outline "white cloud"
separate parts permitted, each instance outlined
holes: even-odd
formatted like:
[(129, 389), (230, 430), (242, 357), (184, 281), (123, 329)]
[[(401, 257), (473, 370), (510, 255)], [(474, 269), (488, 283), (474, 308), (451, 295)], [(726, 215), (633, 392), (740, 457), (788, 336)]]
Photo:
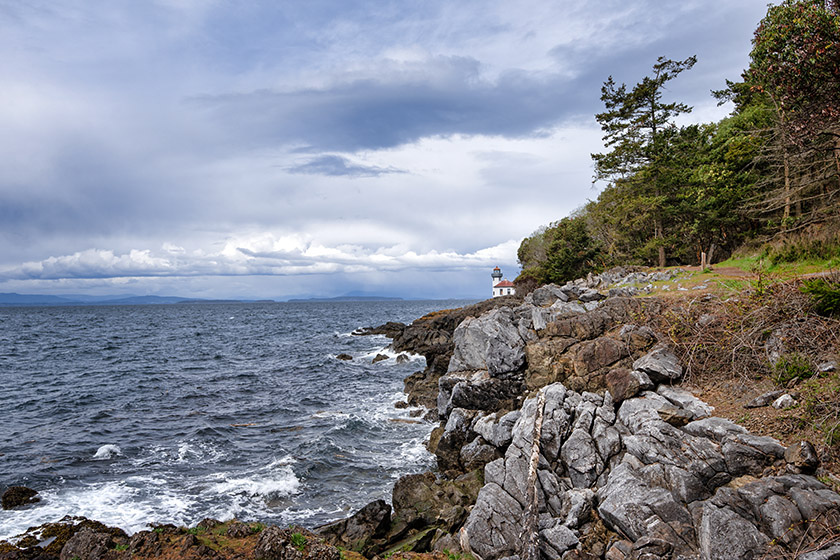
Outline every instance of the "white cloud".
[(407, 293), (457, 292), (462, 283), (466, 293), (483, 293), (485, 266), (498, 264), (515, 277), (515, 245), (538, 226), (558, 220), (592, 197), (590, 152), (601, 151), (600, 133), (591, 114), (600, 108), (598, 87), (609, 73), (628, 83), (643, 77), (657, 56), (700, 55), (697, 67), (674, 82), (673, 95), (698, 106), (686, 123), (722, 115), (710, 104), (707, 91), (736, 76), (746, 61), (752, 30), (766, 8), (764, 0), (731, 3), (691, 0), (664, 8), (651, 0), (575, 2), (464, 2), (380, 3), (166, 0), (108, 3), (71, 0), (0, 2), (0, 91), (0, 148), (5, 156), (0, 189), (0, 285), (6, 290), (190, 290), (225, 297), (226, 291), (270, 296), (283, 275), (282, 291), (338, 291), (353, 283)]
[(203, 275), (249, 276), (254, 275), (294, 276), (299, 275), (416, 270), (464, 270), (486, 268), (497, 263), (514, 261), (519, 240), (510, 240), (495, 246), (467, 253), (429, 251), (420, 253), (400, 247), (368, 247), (347, 244), (335, 246), (328, 246), (302, 235), (278, 236), (268, 231), (251, 236), (227, 240), (221, 252), (209, 253), (199, 250), (189, 253), (181, 248), (162, 248), (163, 256), (146, 249), (134, 249), (119, 255), (112, 251), (91, 249), (69, 255), (50, 257), (41, 261), (28, 262), (2, 271), (0, 278), (7, 280), (108, 279), (147, 277), (179, 277)]

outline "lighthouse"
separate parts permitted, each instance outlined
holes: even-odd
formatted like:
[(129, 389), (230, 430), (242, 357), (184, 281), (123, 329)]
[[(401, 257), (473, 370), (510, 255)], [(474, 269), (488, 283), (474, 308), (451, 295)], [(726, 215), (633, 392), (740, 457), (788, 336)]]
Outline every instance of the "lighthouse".
[(492, 280), (492, 297), (498, 297), (506, 295), (515, 295), (515, 287), (513, 283), (507, 280), (503, 279), (503, 274), (498, 266), (493, 269), (491, 276)]

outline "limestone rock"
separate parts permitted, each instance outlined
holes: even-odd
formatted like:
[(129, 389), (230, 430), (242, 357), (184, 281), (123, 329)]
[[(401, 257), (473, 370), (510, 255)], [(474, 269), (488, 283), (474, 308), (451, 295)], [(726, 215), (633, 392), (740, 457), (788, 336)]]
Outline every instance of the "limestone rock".
[(693, 395), (689, 391), (676, 387), (665, 385), (661, 385), (657, 388), (656, 392), (667, 399), (675, 405), (687, 411), (690, 415), (690, 420), (695, 420), (708, 417), (713, 413), (714, 408)]
[(469, 443), (463, 446), (460, 453), (460, 460), (464, 470), (468, 471), (472, 471), (476, 469), (483, 469), (486, 464), (500, 457), (496, 447), (490, 445), (480, 436)]
[(521, 374), (507, 374), (493, 377), (486, 371), (479, 371), (474, 373), (458, 372), (442, 376), (439, 381), (439, 389), (437, 405), (439, 416), (447, 418), (453, 408), (493, 411), (499, 409), (503, 404), (521, 393), (523, 378)]
[(630, 348), (631, 352), (636, 352), (646, 350), (655, 344), (657, 339), (653, 330), (646, 326), (641, 326), (633, 324), (625, 324), (621, 329), (619, 333), (619, 339), (626, 344)]
[(555, 317), (566, 317), (566, 316), (583, 314), (587, 312), (586, 307), (577, 301), (565, 302), (559, 300), (550, 306)]
[(554, 284), (548, 284), (536, 289), (526, 297), (525, 301), (539, 307), (547, 307), (559, 300), (565, 302), (569, 300), (569, 295), (560, 287)]
[(462, 471), (460, 456), (462, 447), (474, 438), (475, 434), (471, 429), (471, 423), (477, 413), (456, 407), (450, 414), (434, 451), (441, 471)]
[(467, 318), (456, 328), (453, 336), (454, 352), (447, 372), (486, 370), (492, 375), (515, 371), (521, 368), (525, 359), (524, 348), (525, 344), (514, 321), (513, 312), (508, 308), (497, 308), (477, 318)]
[(774, 400), (771, 406), (779, 410), (789, 408), (795, 406), (797, 402), (794, 397), (789, 394), (784, 394)]
[(717, 507), (711, 503), (704, 503), (702, 510), (702, 519), (699, 526), (698, 537), (700, 552), (703, 559), (714, 560), (728, 560), (746, 558), (759, 558), (770, 540), (767, 536), (760, 532), (753, 524), (730, 509)]
[(633, 368), (645, 372), (654, 383), (672, 382), (677, 380), (682, 377), (683, 370), (676, 355), (666, 347), (661, 345), (656, 347), (650, 352), (637, 360), (633, 364)]
[(579, 301), (584, 303), (603, 300), (608, 298), (594, 289), (588, 288), (581, 293), (578, 297)]
[(636, 396), (639, 392), (653, 388), (653, 384), (647, 374), (641, 371), (632, 371), (626, 368), (617, 368), (611, 370), (607, 375), (605, 379), (606, 386), (615, 402), (619, 403), (625, 400)]
[(840, 544), (836, 544), (825, 549), (811, 552), (798, 556), (797, 560), (840, 560)]
[(580, 429), (575, 429), (568, 438), (561, 449), (561, 458), (566, 466), (573, 485), (577, 488), (588, 488), (595, 482), (602, 471), (602, 467), (596, 444), (589, 433)]
[(573, 531), (561, 523), (556, 523), (552, 527), (540, 531), (540, 549), (544, 558), (552, 560), (559, 560), (564, 552), (577, 546), (579, 541)]
[(481, 490), (475, 505), (464, 527), (464, 531), (467, 535), (470, 548), (482, 558), (487, 560), (508, 557), (517, 553), (520, 540), (521, 528), (522, 506), (495, 482), (488, 482)]
[(521, 414), (521, 410), (516, 410), (511, 412), (504, 414), (499, 417), (499, 413), (495, 413), (484, 416), (476, 421), (473, 427), (474, 431), (479, 434), (489, 443), (497, 448), (501, 449), (507, 447), (512, 440), (512, 433), (513, 427)]
[(744, 405), (744, 408), (757, 408), (761, 407), (766, 406), (781, 396), (785, 394), (785, 391), (781, 390), (775, 390), (763, 394), (755, 398), (748, 403)]
[(819, 457), (813, 445), (807, 441), (801, 441), (788, 447), (785, 451), (784, 457), (789, 466), (797, 473), (802, 473), (811, 474), (819, 467), (820, 463)]

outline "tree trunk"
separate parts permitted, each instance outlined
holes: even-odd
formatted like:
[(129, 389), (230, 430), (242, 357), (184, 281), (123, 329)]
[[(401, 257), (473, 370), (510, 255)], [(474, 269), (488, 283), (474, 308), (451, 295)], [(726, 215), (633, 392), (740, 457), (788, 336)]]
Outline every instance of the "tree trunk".
[(840, 183), (840, 136), (835, 136), (834, 158), (837, 169), (838, 175), (837, 174), (838, 179), (838, 183)]
[(663, 269), (666, 265), (666, 257), (665, 248), (662, 243), (662, 239), (664, 238), (662, 225), (661, 220), (658, 216), (655, 219), (655, 238), (659, 240), (658, 255), (658, 266)]
[(786, 148), (783, 147), (783, 159), (784, 181), (784, 191), (785, 201), (782, 222), (782, 231), (786, 231), (788, 221), (790, 216), (791, 202), (790, 177), (790, 168), (788, 156)]
[(707, 262), (707, 266), (711, 266), (711, 265), (713, 261), (714, 253), (717, 247), (716, 243), (711, 241), (709, 249), (707, 253), (707, 257), (706, 262)]

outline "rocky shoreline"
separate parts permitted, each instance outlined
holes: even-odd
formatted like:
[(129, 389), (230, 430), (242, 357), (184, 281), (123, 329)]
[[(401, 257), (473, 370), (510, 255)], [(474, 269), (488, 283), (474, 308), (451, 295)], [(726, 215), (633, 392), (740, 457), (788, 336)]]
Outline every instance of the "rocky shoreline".
[(13, 544), (0, 542), (0, 558), (158, 558), (162, 557), (299, 559), (389, 556), (428, 552), (444, 558), (470, 554), (481, 559), (704, 559), (792, 558), (818, 560), (840, 559), (840, 496), (820, 479), (819, 457), (808, 441), (785, 447), (773, 438), (755, 435), (729, 420), (714, 417), (712, 408), (680, 385), (684, 367), (664, 336), (648, 327), (649, 318), (664, 311), (661, 299), (634, 297), (646, 283), (667, 281), (672, 273), (648, 273), (631, 269), (617, 269), (561, 286), (544, 286), (523, 299), (508, 295), (463, 308), (432, 313), (409, 324), (390, 323), (356, 333), (389, 335), (393, 350), (424, 355), (427, 367), (404, 381), (408, 404), (428, 407), (427, 420), (439, 422), (427, 445), (439, 464), (436, 472), (403, 476), (394, 487), (391, 504), (375, 501), (351, 517), (310, 531), (206, 520), (193, 529), (157, 528), (128, 537), (86, 520), (67, 520), (63, 543), (40, 528)]

